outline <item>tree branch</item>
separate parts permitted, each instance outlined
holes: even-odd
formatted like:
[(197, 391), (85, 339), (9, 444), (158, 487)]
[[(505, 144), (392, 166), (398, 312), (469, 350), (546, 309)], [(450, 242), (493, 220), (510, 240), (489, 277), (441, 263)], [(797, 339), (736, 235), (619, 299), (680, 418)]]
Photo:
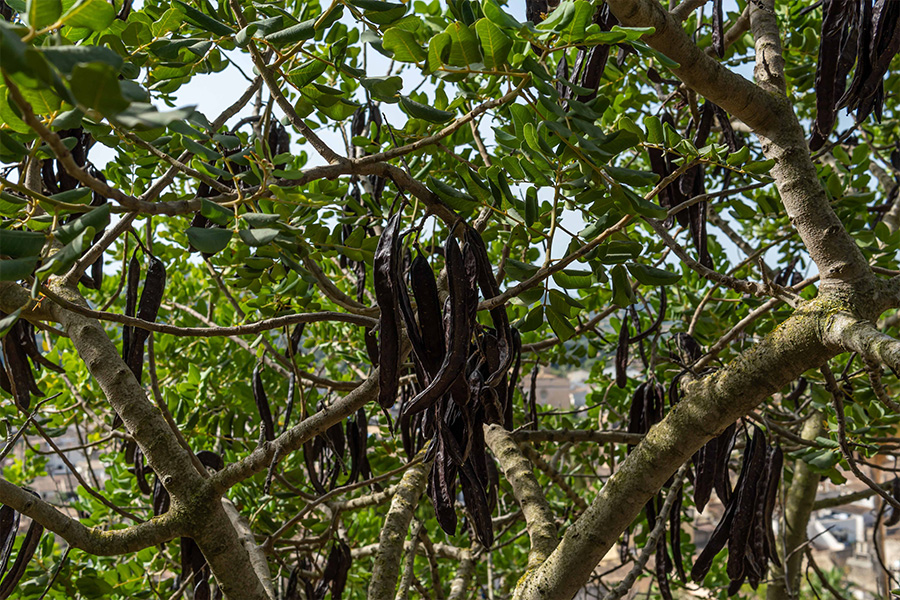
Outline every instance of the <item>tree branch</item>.
[(523, 512), (531, 544), (527, 568), (530, 570), (545, 561), (558, 544), (558, 535), (553, 513), (533, 472), (531, 463), (524, 455), (510, 433), (500, 425), (493, 424), (484, 426), (485, 442), (498, 461), (505, 477), (512, 487), (514, 495)]
[(173, 512), (168, 513), (152, 519), (123, 529), (105, 530), (95, 527), (89, 528), (27, 491), (0, 477), (0, 502), (33, 519), (65, 540), (71, 546), (97, 556), (114, 556), (132, 553), (166, 542), (183, 534), (185, 529), (182, 517)]
[[(393, 600), (400, 568), (400, 561), (410, 523), (425, 489), (432, 461), (419, 463), (407, 470), (398, 485), (380, 533), (380, 540), (373, 567), (372, 576), (368, 589), (367, 600)], [(412, 553), (416, 548), (415, 541), (413, 541)]]

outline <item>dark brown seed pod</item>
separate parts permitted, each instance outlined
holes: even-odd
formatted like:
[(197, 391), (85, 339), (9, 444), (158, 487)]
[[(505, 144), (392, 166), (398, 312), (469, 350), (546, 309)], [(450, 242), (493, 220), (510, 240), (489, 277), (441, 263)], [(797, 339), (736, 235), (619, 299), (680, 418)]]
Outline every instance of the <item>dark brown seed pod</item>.
[(569, 93), (570, 89), (566, 84), (566, 80), (568, 80), (568, 63), (565, 54), (562, 55), (558, 62), (556, 72), (556, 90), (560, 98), (561, 102), (564, 102)]
[(749, 544), (749, 537), (753, 523), (754, 510), (757, 503), (759, 490), (766, 457), (766, 443), (764, 431), (755, 426), (753, 437), (745, 452), (745, 457), (744, 461), (747, 466), (747, 474), (740, 487), (736, 488), (734, 497), (731, 502), (736, 505), (735, 514), (731, 525), (728, 544), (729, 550), (727, 573), (732, 580), (740, 579), (744, 575), (745, 557)]
[(319, 584), (316, 591), (316, 598), (324, 598), (326, 591), (330, 589), (331, 593), (331, 597), (335, 600), (340, 600), (346, 585), (349, 570), (352, 564), (351, 552), (349, 546), (341, 540), (337, 540), (333, 545), (324, 569), (322, 579)]
[(261, 368), (262, 364), (258, 363), (254, 369), (253, 373), (252, 390), (254, 400), (262, 422), (264, 438), (268, 441), (273, 441), (275, 438), (275, 428), (270, 406), (263, 384), (261, 377)]
[(683, 485), (678, 491), (676, 497), (670, 510), (669, 519), (669, 525), (670, 547), (673, 561), (676, 572), (682, 583), (686, 583), (687, 579), (684, 569), (681, 551), (681, 511), (683, 500)]
[(446, 350), (444, 339), (442, 306), (439, 299), (437, 284), (434, 272), (426, 259), (420, 251), (410, 265), (410, 282), (416, 301), (416, 307), (418, 322), (424, 344), (423, 364), (432, 376), (437, 372), (443, 360)]
[(207, 450), (202, 450), (195, 453), (200, 463), (207, 468), (218, 472), (224, 468), (224, 461), (221, 455), (215, 452)]
[(778, 495), (778, 489), (782, 476), (784, 457), (782, 449), (776, 445), (773, 450), (773, 455), (768, 474), (768, 477), (763, 518), (765, 529), (765, 544), (766, 556), (775, 564), (780, 567), (781, 563), (777, 550), (775, 534), (773, 526), (773, 519), (774, 511)]
[(170, 506), (170, 497), (168, 492), (164, 487), (158, 476), (154, 476), (154, 481), (152, 505), (154, 516), (166, 513)]
[[(137, 310), (137, 317), (148, 322), (155, 322), (163, 297), (166, 280), (166, 273), (164, 264), (156, 257), (150, 256), (148, 269)], [(146, 329), (134, 328), (131, 334), (126, 362), (137, 379), (141, 382), (144, 354), (144, 345), (150, 334)]]
[(460, 486), (462, 491), (468, 517), (478, 540), (484, 547), (488, 548), (492, 546), (494, 537), (492, 526), (491, 515), (485, 490), (478, 480), (470, 464), (465, 463), (460, 470)]
[(11, 507), (4, 505), (0, 507), (0, 577), (1, 579), (6, 570), (12, 551), (19, 525), (21, 515)]
[(627, 373), (628, 357), (628, 346), (630, 334), (628, 324), (628, 317), (627, 313), (623, 316), (619, 332), (615, 362), (615, 381), (618, 388), (626, 388), (628, 379)]
[[(477, 230), (472, 227), (466, 227), (466, 234), (467, 248), (471, 250), (477, 270), (477, 278), (478, 284), (485, 299), (491, 299), (501, 294), (484, 242)], [(499, 363), (491, 373), (486, 377), (485, 384), (493, 388), (507, 370), (512, 362), (511, 341), (511, 329), (504, 304), (496, 308), (489, 310), (494, 328), (497, 333), (499, 356)]]
[[(725, 512), (713, 532), (707, 544), (696, 559), (690, 573), (692, 581), (699, 583), (703, 580), (711, 568), (714, 558), (725, 546), (728, 541), (738, 504), (735, 500), (727, 503)], [(743, 485), (748, 476), (748, 467), (750, 461), (745, 459), (738, 478), (736, 489), (740, 489)], [(745, 457), (752, 454), (753, 439), (751, 438), (745, 449)]]
[(722, 0), (713, 0), (712, 19), (712, 45), (714, 50), (719, 58), (723, 58), (725, 53), (724, 34), (724, 24)]
[(716, 451), (716, 464), (714, 483), (714, 488), (720, 501), (727, 504), (730, 500), (732, 495), (732, 491), (729, 473), (729, 463), (732, 450), (734, 446), (736, 435), (736, 424), (733, 423), (719, 436)]
[(451, 235), (448, 239), (445, 249), (445, 259), (448, 276), (450, 308), (449, 350), (444, 359), (438, 372), (428, 386), (413, 398), (405, 409), (403, 414), (410, 416), (432, 405), (446, 393), (457, 378), (467, 361), (471, 332), (469, 322), (469, 308), (467, 294), (468, 280), (463, 255), (456, 241)]
[(702, 514), (705, 507), (711, 496), (712, 491), (714, 487), (717, 464), (717, 450), (719, 438), (712, 438), (697, 452), (696, 471), (694, 482), (694, 501), (697, 511)]
[[(2, 347), (4, 363), (9, 376), (8, 378), (13, 396), (16, 404), (20, 410), (27, 411), (30, 407), (30, 397), (32, 392), (37, 389), (33, 374), (23, 349), (11, 336), (7, 335), (2, 340)], [(38, 395), (43, 395), (38, 391)]]
[(42, 525), (33, 519), (29, 526), (22, 544), (19, 549), (15, 560), (9, 571), (0, 582), (0, 600), (6, 600), (10, 596), (25, 573), (27, 565), (35, 553), (44, 529)]
[(136, 447), (133, 460), (134, 471), (136, 478), (138, 488), (142, 494), (150, 496), (152, 493), (152, 489), (147, 480), (147, 472), (145, 469), (145, 463), (143, 454), (139, 447)]
[(385, 409), (390, 407), (395, 403), (399, 382), (400, 353), (399, 300), (398, 294), (399, 280), (398, 274), (399, 264), (399, 226), (403, 211), (399, 210), (389, 220), (377, 245), (374, 258), (374, 279), (376, 300), (380, 308), (379, 337), (379, 392), (378, 401), (381, 407)]
[(287, 399), (284, 421), (281, 431), (282, 434), (286, 432), (290, 426), (291, 419), (294, 406), (295, 391), (296, 383), (296, 374), (292, 371), (289, 376)]
[(434, 465), (430, 473), (428, 491), (434, 508), (438, 523), (445, 532), (451, 535), (456, 533), (457, 519), (454, 505), (456, 494), (456, 468), (452, 461), (448, 461), (439, 437), (436, 443), (436, 453), (434, 459)]
[(669, 573), (671, 564), (666, 550), (665, 537), (661, 536), (657, 541), (655, 568), (658, 586), (661, 598), (664, 600), (674, 600), (670, 588), (668, 575)]
[[(125, 316), (133, 317), (136, 316), (138, 297), (138, 288), (140, 281), (140, 263), (137, 258), (137, 250), (135, 250), (129, 262), (126, 277), (126, 297)], [(123, 329), (122, 337), (123, 341), (123, 350), (122, 355), (126, 360), (129, 355), (129, 349), (134, 327), (125, 325)]]
[(64, 369), (45, 358), (39, 350), (35, 336), (35, 329), (33, 325), (24, 319), (19, 319), (12, 327), (7, 336), (13, 336), (21, 348), (31, 361), (35, 368), (45, 367), (57, 373), (65, 373)]

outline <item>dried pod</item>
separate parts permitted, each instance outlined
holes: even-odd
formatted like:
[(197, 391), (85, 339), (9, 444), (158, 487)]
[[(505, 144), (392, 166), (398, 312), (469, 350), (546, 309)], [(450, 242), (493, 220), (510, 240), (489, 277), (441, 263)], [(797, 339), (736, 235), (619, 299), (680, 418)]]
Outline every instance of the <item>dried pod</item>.
[(258, 363), (254, 369), (253, 373), (252, 390), (254, 400), (262, 422), (264, 438), (268, 441), (273, 441), (275, 438), (275, 428), (270, 406), (263, 384), (261, 377), (261, 370), (262, 364)]

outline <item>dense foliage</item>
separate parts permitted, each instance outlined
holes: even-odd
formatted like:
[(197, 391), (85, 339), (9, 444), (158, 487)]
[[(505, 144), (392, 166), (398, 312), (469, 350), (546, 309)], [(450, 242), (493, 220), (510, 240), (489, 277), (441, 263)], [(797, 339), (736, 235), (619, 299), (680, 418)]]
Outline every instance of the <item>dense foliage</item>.
[[(804, 519), (785, 509), (787, 490), (800, 479), (844, 481), (855, 464), (890, 465), (896, 446), (896, 379), (868, 354), (814, 354), (790, 376), (762, 363), (740, 363), (774, 389), (749, 389), (745, 408), (722, 385), (721, 410), (694, 401), (687, 381), (724, 381), (729, 362), (760, 340), (792, 334), (785, 322), (828, 290), (848, 302), (877, 284), (850, 289), (818, 259), (831, 251), (808, 241), (819, 223), (785, 198), (798, 188), (777, 168), (761, 115), (768, 111), (725, 76), (712, 86), (707, 63), (679, 64), (667, 37), (639, 19), (663, 15), (721, 69), (745, 74), (756, 57), (757, 79), (786, 84), (778, 110), (796, 115), (815, 151), (796, 143), (789, 151), (815, 163), (812, 181), (858, 247), (878, 282), (897, 275), (900, 75), (889, 67), (900, 46), (900, 2), (777, 2), (784, 65), (759, 59), (771, 2), (685, 2), (667, 16), (654, 0), (526, 2), (526, 8), (499, 0), (278, 2), (180, 0), (113, 6), (105, 0), (0, 0), (0, 304), (3, 339), (0, 410), (6, 434), (0, 516), (1, 598), (207, 598), (226, 590), (233, 599), (259, 597), (225, 580), (230, 574), (208, 552), (242, 551), (234, 530), (261, 545), (277, 599), (395, 597), (445, 598), (508, 597), (545, 558), (536, 539), (561, 535), (605, 501), (598, 491), (627, 459), (626, 477), (655, 484), (644, 496), (619, 499), (637, 518), (602, 534), (619, 547), (591, 577), (572, 584), (603, 595), (631, 569), (619, 596), (637, 580), (653, 579), (653, 593), (666, 598), (703, 586), (715, 597), (753, 597), (804, 555), (778, 536)], [(82, 473), (57, 482), (60, 494), (43, 498), (87, 527), (125, 530), (145, 521), (147, 536), (129, 546), (92, 538), (24, 501), (12, 488), (44, 479), (63, 435)], [(680, 402), (708, 411), (712, 430), (688, 432), (685, 467), (656, 465), (638, 442)], [(591, 389), (583, 407), (555, 410), (538, 404), (539, 375), (588, 366)], [(227, 111), (179, 106), (179, 91), (224, 70), (234, 77)], [(727, 507), (707, 548), (699, 557), (684, 522), (710, 503)], [(205, 499), (225, 495), (245, 519), (207, 523)], [(882, 297), (854, 313), (871, 320), (896, 307)], [(535, 476), (547, 500), (522, 500)], [(878, 326), (895, 335), (897, 322), (888, 312)], [(16, 537), (20, 511), (35, 520)], [(109, 339), (90, 334), (98, 320)], [(836, 241), (845, 231), (821, 230)]]

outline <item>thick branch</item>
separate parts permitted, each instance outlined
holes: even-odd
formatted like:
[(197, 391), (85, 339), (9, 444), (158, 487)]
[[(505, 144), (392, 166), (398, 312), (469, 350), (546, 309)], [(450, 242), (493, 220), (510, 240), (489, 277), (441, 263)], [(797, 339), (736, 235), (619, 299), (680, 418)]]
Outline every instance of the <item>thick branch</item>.
[(529, 555), (528, 568), (533, 568), (543, 562), (557, 546), (558, 534), (552, 511), (534, 474), (531, 463), (524, 455), (509, 431), (497, 424), (484, 426), (485, 441), (498, 461), (506, 479), (510, 484), (517, 501), (522, 509), (531, 544)]
[[(373, 568), (372, 577), (368, 590), (368, 600), (393, 600), (400, 568), (400, 561), (410, 523), (426, 487), (428, 473), (432, 465), (430, 461), (417, 464), (406, 472), (399, 483), (381, 530), (380, 541)], [(415, 553), (415, 546), (410, 550)]]
[(112, 556), (133, 553), (155, 545), (164, 543), (181, 535), (186, 530), (183, 521), (173, 511), (145, 522), (122, 529), (112, 530), (104, 530), (96, 527), (88, 528), (32, 494), (0, 477), (0, 502), (33, 519), (65, 540), (71, 546), (97, 556)]

